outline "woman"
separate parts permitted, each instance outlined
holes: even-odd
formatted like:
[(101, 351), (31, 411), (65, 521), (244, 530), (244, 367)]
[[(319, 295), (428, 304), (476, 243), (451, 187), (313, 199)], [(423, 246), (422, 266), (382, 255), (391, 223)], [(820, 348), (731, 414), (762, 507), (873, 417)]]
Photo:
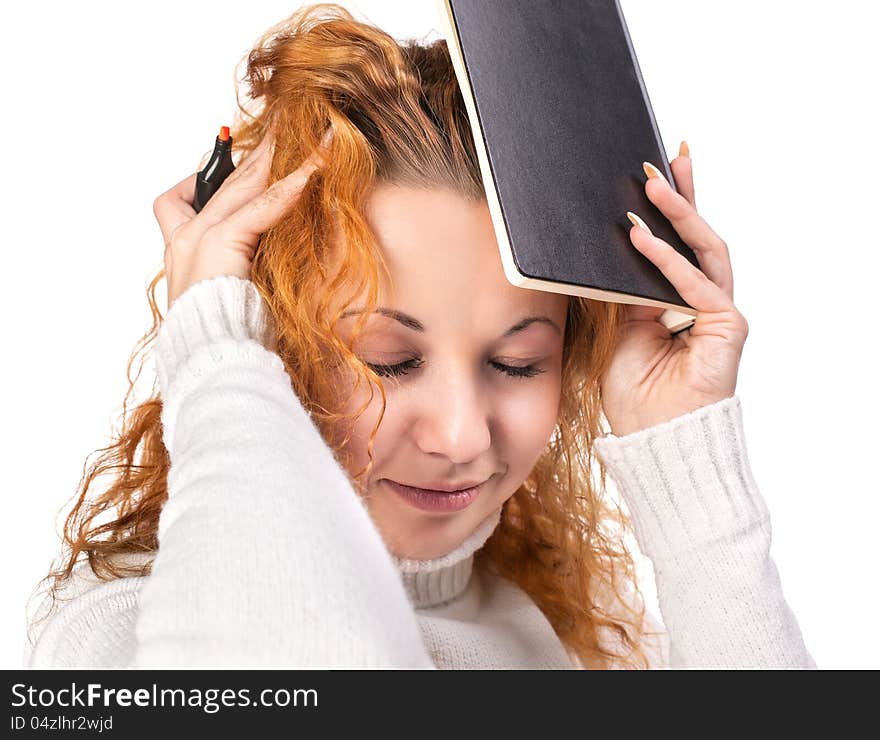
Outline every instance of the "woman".
[[(29, 666), (225, 666), (474, 668), (813, 667), (769, 554), (770, 519), (749, 467), (735, 382), (748, 324), (732, 303), (732, 273), (726, 246), (696, 212), (690, 160), (685, 148), (672, 163), (679, 194), (647, 163), (646, 193), (699, 256), (702, 273), (632, 219), (631, 241), (700, 313), (692, 330), (672, 338), (656, 319), (661, 311), (516, 288), (504, 279), (469, 127), (445, 44), (402, 44), (332, 4), (305, 7), (264, 35), (248, 56), (249, 93), (263, 107), (234, 126), (234, 140), (249, 154), (200, 213), (192, 210), (193, 174), (156, 199), (154, 211), (165, 241), (165, 270), (150, 284), (150, 304), (158, 320), (154, 288), (164, 273), (168, 286), (168, 316), (152, 327), (159, 393), (132, 410), (118, 439), (89, 471), (65, 527), (66, 552), (25, 653)], [(664, 626), (645, 609), (624, 537), (632, 524), (640, 547), (653, 560)], [(611, 472), (632, 515), (632, 521), (604, 495), (606, 469)], [(119, 473), (105, 494), (86, 498), (93, 479), (111, 470)]]

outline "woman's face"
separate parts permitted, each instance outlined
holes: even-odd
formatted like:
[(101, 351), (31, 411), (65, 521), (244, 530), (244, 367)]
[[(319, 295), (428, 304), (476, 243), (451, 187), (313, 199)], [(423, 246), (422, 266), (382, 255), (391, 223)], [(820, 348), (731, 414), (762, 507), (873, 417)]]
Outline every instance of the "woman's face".
[[(527, 477), (548, 442), (556, 422), (560, 398), (562, 354), (568, 296), (513, 287), (504, 275), (487, 203), (471, 204), (450, 190), (425, 190), (381, 184), (374, 189), (366, 211), (395, 284), (394, 297), (383, 278), (377, 305), (398, 312), (398, 318), (373, 313), (352, 350), (383, 376), (388, 404), (373, 446), (374, 465), (361, 493), (371, 516), (390, 551), (398, 557), (424, 559), (440, 557), (458, 546), (484, 518), (506, 501)], [(448, 502), (458, 498), (460, 507), (430, 511), (401, 495), (390, 481), (421, 488), (486, 481), (470, 501), (460, 495), (439, 497)], [(373, 401), (353, 427), (345, 464), (351, 477), (368, 463), (367, 442), (381, 410), (381, 395), (376, 388)], [(363, 382), (345, 410), (355, 410), (370, 397)], [(350, 315), (336, 325), (341, 336), (347, 341), (357, 317)], [(347, 393), (354, 378), (335, 376)], [(401, 373), (377, 367), (401, 365)]]

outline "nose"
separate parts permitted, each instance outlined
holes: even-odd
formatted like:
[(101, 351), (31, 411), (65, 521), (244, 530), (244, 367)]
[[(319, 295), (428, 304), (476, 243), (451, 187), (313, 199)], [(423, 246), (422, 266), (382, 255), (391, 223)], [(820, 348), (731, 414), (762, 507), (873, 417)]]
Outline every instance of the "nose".
[(423, 393), (413, 428), (416, 443), (424, 453), (444, 456), (456, 464), (465, 464), (478, 458), (491, 447), (491, 411), (486, 390), (480, 387), (479, 380), (465, 369), (437, 372), (431, 383), (422, 388)]

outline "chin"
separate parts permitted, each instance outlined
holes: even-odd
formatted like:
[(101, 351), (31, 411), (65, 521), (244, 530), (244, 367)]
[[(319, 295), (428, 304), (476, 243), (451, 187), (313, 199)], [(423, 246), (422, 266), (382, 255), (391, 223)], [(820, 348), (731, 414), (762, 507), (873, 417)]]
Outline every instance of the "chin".
[(448, 545), (441, 543), (432, 543), (426, 546), (423, 542), (410, 548), (404, 548), (398, 551), (390, 550), (392, 554), (401, 559), (416, 560), (425, 561), (439, 559), (456, 548), (459, 543), (454, 541)]
[(408, 522), (397, 541), (388, 546), (390, 551), (399, 558), (419, 560), (432, 560), (445, 556), (462, 544), (479, 526), (491, 512), (501, 506), (502, 501), (495, 502), (495, 496), (482, 501), (476, 501), (467, 510), (440, 517), (415, 511), (414, 518), (406, 517)]
[(455, 549), (476, 530), (478, 526), (512, 494), (503, 495), (496, 484), (479, 492), (477, 497), (465, 508), (459, 511), (440, 513), (420, 510), (406, 502), (383, 482), (379, 482), (364, 500), (369, 513), (390, 553), (401, 559), (430, 560), (442, 557)]

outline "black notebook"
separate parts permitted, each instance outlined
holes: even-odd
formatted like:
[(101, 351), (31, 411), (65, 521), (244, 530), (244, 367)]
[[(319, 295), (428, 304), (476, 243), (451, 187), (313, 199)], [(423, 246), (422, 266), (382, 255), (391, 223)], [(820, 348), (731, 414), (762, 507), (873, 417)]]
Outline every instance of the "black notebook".
[(660, 320), (672, 333), (692, 325), (697, 312), (687, 304), (660, 270), (631, 244), (628, 210), (640, 216), (652, 231), (699, 268), (696, 256), (645, 194), (643, 160), (655, 164), (675, 188), (674, 181), (621, 8), (616, 0), (438, 0), (444, 33), (467, 108), (506, 278), (515, 286), (623, 303), (666, 308)]

